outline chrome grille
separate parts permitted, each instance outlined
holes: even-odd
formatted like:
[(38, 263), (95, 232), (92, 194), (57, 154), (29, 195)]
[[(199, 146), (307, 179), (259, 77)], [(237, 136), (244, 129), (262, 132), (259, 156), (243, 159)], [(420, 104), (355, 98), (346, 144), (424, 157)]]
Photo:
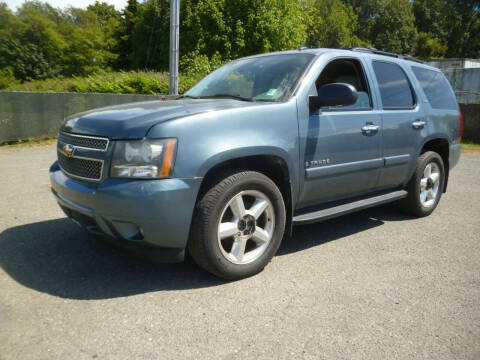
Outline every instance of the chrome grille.
[(96, 137), (80, 135), (64, 133), (63, 131), (59, 133), (58, 141), (66, 144), (70, 144), (79, 147), (94, 150), (106, 151), (109, 143), (109, 139), (100, 137)]
[(84, 180), (93, 181), (100, 181), (102, 178), (104, 162), (103, 155), (98, 154), (100, 158), (95, 155), (98, 151), (105, 152), (108, 148), (109, 140), (105, 138), (87, 136), (65, 133), (59, 133), (57, 148), (58, 163), (62, 171), (68, 176)]
[(83, 179), (90, 180), (98, 181), (101, 179), (103, 166), (103, 161), (91, 159), (75, 157), (68, 157), (57, 151), (58, 157), (58, 161), (61, 168), (66, 174), (75, 177)]

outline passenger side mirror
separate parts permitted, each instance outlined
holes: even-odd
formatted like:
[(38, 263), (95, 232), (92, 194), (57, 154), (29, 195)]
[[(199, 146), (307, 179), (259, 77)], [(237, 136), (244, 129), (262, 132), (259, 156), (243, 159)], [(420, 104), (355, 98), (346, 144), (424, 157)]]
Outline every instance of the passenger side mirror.
[(357, 100), (358, 96), (355, 87), (349, 84), (343, 83), (332, 83), (321, 86), (318, 90), (318, 96), (309, 96), (309, 105), (311, 110), (316, 110), (322, 107), (327, 106), (343, 106), (350, 105), (354, 104)]

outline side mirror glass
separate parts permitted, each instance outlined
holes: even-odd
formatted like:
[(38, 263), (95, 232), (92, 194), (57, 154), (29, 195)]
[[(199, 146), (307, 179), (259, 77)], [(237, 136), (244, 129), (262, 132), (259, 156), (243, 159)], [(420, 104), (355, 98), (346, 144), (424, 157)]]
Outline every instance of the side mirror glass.
[(318, 90), (318, 96), (309, 96), (309, 103), (310, 109), (315, 110), (325, 106), (343, 106), (355, 104), (357, 100), (358, 96), (355, 87), (349, 84), (343, 83), (331, 83), (321, 86)]

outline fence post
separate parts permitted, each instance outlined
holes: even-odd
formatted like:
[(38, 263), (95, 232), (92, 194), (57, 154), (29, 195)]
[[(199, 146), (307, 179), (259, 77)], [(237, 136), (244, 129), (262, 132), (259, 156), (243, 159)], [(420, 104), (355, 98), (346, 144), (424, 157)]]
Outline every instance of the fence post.
[(169, 95), (178, 95), (178, 73), (179, 51), (179, 28), (180, 0), (170, 0), (170, 45), (169, 68)]

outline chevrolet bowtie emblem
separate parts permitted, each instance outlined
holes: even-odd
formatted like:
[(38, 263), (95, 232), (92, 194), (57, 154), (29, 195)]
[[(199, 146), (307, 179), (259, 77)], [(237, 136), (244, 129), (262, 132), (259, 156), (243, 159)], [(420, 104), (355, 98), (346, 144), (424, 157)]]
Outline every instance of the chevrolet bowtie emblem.
[(63, 144), (60, 148), (60, 152), (67, 157), (73, 157), (74, 154), (76, 149), (75, 146), (74, 146), (70, 144)]

